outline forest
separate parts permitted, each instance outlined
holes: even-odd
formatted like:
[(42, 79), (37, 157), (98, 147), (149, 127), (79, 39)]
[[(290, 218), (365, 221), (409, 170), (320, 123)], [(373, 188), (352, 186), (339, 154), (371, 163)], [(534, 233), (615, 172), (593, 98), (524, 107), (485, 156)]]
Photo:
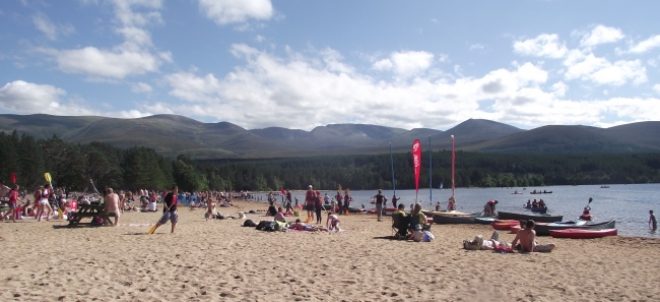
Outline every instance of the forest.
[[(246, 160), (239, 159), (195, 160), (182, 156), (167, 158), (158, 154), (154, 149), (139, 147), (120, 149), (99, 142), (85, 145), (69, 143), (57, 137), (38, 139), (14, 132), (10, 134), (0, 133), (0, 180), (9, 185), (10, 174), (17, 173), (17, 182), (23, 189), (31, 190), (45, 183), (44, 172), (50, 172), (55, 186), (77, 191), (93, 191), (91, 179), (98, 188), (109, 187), (133, 190), (138, 189), (163, 190), (176, 183), (182, 191), (196, 191), (200, 190), (261, 191), (288, 189), (303, 189), (310, 185), (325, 190), (336, 189), (339, 185), (356, 190), (381, 188), (388, 189), (392, 187), (392, 164), (396, 189), (415, 189), (415, 184), (411, 153), (372, 155), (356, 155)], [(660, 183), (660, 153), (632, 154), (512, 154), (478, 153), (457, 151), (456, 155), (455, 180), (456, 187), (514, 187), (568, 185)], [(446, 150), (423, 154), (419, 188), (429, 188), (429, 174), (432, 170), (433, 187), (451, 187), (451, 152)]]

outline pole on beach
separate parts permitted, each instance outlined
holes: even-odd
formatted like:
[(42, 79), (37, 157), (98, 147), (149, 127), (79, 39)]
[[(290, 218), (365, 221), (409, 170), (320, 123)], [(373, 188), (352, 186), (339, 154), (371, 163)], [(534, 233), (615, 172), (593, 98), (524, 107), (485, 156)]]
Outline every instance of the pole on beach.
[(393, 195), (396, 196), (395, 176), (394, 172), (393, 161), (392, 148), (392, 144), (390, 141), (390, 149), (391, 165), (392, 177)]
[(452, 175), (451, 174), (452, 179), (452, 197), (454, 200), (455, 202), (455, 140), (454, 135), (451, 135), (452, 143), (452, 171), (451, 169)]
[(429, 201), (431, 206), (433, 204), (432, 195), (433, 190), (432, 179), (432, 161), (431, 142), (431, 137), (429, 134), (429, 183), (430, 195), (430, 199)]

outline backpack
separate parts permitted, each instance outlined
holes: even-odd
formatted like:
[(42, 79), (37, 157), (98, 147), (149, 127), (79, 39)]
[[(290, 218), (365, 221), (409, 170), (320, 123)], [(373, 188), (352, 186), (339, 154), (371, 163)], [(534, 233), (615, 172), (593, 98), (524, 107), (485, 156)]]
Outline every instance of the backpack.
[(258, 225), (255, 222), (249, 219), (245, 221), (243, 225), (245, 227), (255, 227)]
[(259, 230), (264, 230), (266, 226), (267, 225), (271, 223), (271, 221), (261, 221), (256, 225), (256, 229)]

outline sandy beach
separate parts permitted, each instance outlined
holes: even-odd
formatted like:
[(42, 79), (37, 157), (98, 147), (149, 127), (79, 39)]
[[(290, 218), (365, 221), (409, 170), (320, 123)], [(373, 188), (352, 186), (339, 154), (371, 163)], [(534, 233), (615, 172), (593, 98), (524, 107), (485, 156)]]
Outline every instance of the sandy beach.
[[(341, 216), (342, 233), (263, 232), (241, 226), (242, 220), (221, 220), (205, 221), (202, 209), (179, 208), (180, 219), (175, 234), (170, 234), (169, 224), (158, 229), (154, 235), (144, 235), (161, 213), (125, 213), (119, 227), (86, 227), (68, 228), (63, 221), (42, 222), (26, 219), (18, 223), (0, 223), (0, 244), (4, 255), (3, 268), (0, 272), (0, 301), (657, 301), (660, 297), (660, 278), (657, 261), (660, 239), (618, 237), (590, 240), (539, 238), (540, 243), (554, 242), (558, 247), (550, 254), (503, 254), (486, 251), (467, 251), (462, 248), (462, 239), (472, 239), (477, 233), (489, 238), (492, 228), (480, 225), (458, 226), (433, 225), (432, 230), (437, 239), (426, 244), (385, 239), (392, 234), (390, 218), (378, 223), (373, 215)], [(219, 208), (220, 213), (232, 215), (240, 210), (267, 209), (263, 203), (236, 202), (234, 208)], [(514, 235), (501, 232), (500, 239), (511, 242)], [(259, 221), (262, 217), (249, 214), (248, 219)]]

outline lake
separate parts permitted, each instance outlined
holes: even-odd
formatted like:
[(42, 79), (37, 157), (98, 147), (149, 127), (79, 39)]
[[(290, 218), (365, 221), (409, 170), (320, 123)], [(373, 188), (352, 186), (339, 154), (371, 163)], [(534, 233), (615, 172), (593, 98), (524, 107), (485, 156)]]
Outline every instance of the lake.
[[(598, 185), (571, 186), (528, 187), (524, 191), (522, 187), (513, 188), (456, 188), (457, 209), (464, 212), (481, 212), (485, 203), (491, 199), (498, 200), (497, 210), (526, 213), (522, 206), (530, 199), (543, 199), (548, 207), (548, 213), (554, 215), (563, 215), (565, 220), (575, 220), (580, 214), (592, 196), (591, 213), (596, 217), (595, 221), (615, 220), (619, 235), (660, 238), (660, 233), (651, 233), (648, 227), (649, 210), (653, 210), (659, 219), (660, 206), (658, 202), (660, 190), (660, 184), (636, 184), (632, 185), (609, 185), (609, 188), (602, 188)], [(434, 209), (436, 202), (441, 201), (442, 210), (446, 208), (448, 198), (451, 196), (451, 189), (434, 189), (432, 206), (429, 202), (430, 190), (428, 188), (419, 190), (418, 200), (422, 202), (425, 209)], [(355, 191), (351, 190), (350, 194), (354, 199), (352, 206), (358, 207), (363, 203), (367, 209), (374, 207), (370, 203), (371, 197), (377, 194), (377, 190)], [(415, 201), (415, 190), (396, 190), (397, 195), (407, 207)], [(304, 191), (298, 191), (293, 194), (301, 204), (304, 200)], [(532, 190), (543, 191), (552, 191), (552, 194), (529, 194)], [(384, 195), (391, 199), (393, 194), (392, 190), (384, 190)], [(334, 195), (336, 191), (324, 191), (323, 194)], [(517, 195), (512, 194), (515, 190), (525, 193)], [(265, 194), (257, 194), (262, 197), (266, 200)]]

